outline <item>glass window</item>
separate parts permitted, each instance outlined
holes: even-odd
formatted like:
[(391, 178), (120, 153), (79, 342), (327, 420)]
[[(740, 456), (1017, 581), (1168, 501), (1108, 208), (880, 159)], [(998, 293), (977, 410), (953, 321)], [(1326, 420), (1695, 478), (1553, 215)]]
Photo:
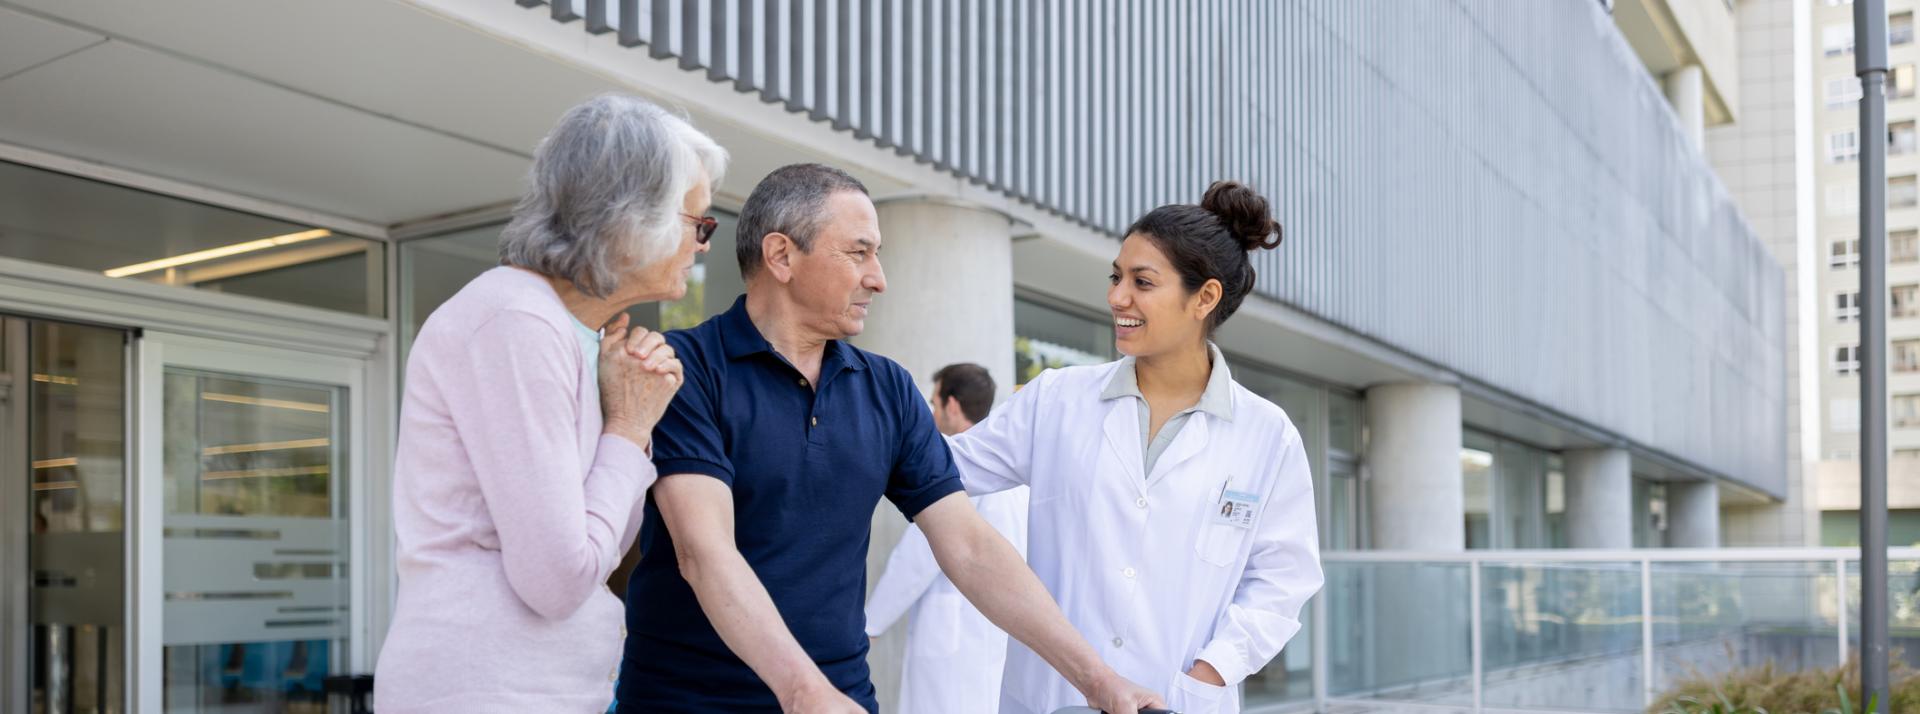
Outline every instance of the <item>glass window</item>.
[(1822, 28), (1822, 43), (1824, 57), (1836, 57), (1850, 54), (1853, 50), (1854, 34), (1852, 24), (1830, 24)]
[(1915, 191), (1918, 186), (1914, 175), (1889, 177), (1887, 201), (1890, 208), (1906, 208), (1915, 207), (1920, 201), (1920, 192)]
[(1827, 213), (1835, 215), (1848, 215), (1858, 213), (1858, 197), (1857, 186), (1851, 182), (1847, 183), (1828, 185), (1825, 192), (1825, 205)]
[[(1858, 548), (1860, 536), (1859, 510), (1836, 510), (1820, 512), (1821, 546)], [(1920, 545), (1920, 510), (1906, 509), (1888, 510), (1886, 525), (1887, 542), (1890, 546), (1901, 547)], [(1894, 576), (1911, 583), (1911, 576)], [(1850, 564), (1851, 572), (1857, 577), (1857, 567)]]
[(1547, 546), (1546, 455), (1543, 451), (1512, 442), (1502, 441), (1497, 453), (1495, 474), (1499, 487), (1496, 508), (1500, 518), (1500, 526), (1495, 538), (1499, 548), (1541, 548)]
[(1920, 394), (1904, 394), (1892, 396), (1890, 410), (1890, 419), (1894, 428), (1907, 428), (1920, 427)]
[[(1887, 81), (1887, 95), (1889, 100), (1911, 99), (1915, 94), (1916, 87), (1915, 66), (1910, 63), (1896, 66), (1891, 71)], [(1856, 80), (1855, 99), (1859, 98), (1860, 91)]]
[(0, 556), (0, 575), (24, 601), (0, 595), (0, 602), (17, 603), (25, 632), (13, 629), (29, 680), (21, 683), (27, 692), (5, 692), (7, 704), (32, 701), (27, 711), (116, 712), (126, 691), (127, 466), (126, 461), (127, 335), (120, 330), (0, 317), (0, 459), (7, 467), (0, 477), (7, 493), (0, 497), (0, 540), (18, 544), (17, 556)]
[[(1551, 547), (1554, 540), (1552, 518), (1554, 513), (1564, 513), (1564, 481), (1554, 484), (1559, 471), (1548, 452), (1515, 442), (1475, 432), (1468, 432), (1462, 454), (1462, 464), (1465, 486), (1468, 548), (1521, 549)], [(1562, 489), (1558, 507), (1554, 505), (1553, 491)]]
[(1114, 344), (1111, 324), (1107, 321), (1076, 312), (1059, 309), (1024, 298), (1016, 298), (1014, 314), (1015, 344), (1015, 383), (1022, 386), (1046, 369), (1069, 366), (1106, 363), (1119, 358)]
[[(479, 274), (499, 265), (498, 242), (503, 224), (495, 223), (430, 237), (408, 240), (399, 245), (400, 276), (399, 297), (403, 354), (430, 314)], [(653, 329), (680, 329), (692, 326), (731, 307), (733, 301), (743, 290), (734, 255), (734, 234), (737, 218), (732, 214), (716, 210), (711, 213), (720, 224), (712, 238), (710, 252), (697, 257), (685, 297), (677, 301), (637, 305), (628, 312), (634, 323)]]
[(1914, 30), (1913, 25), (1913, 15), (1911, 11), (1893, 13), (1890, 17), (1888, 31), (1890, 44), (1895, 46), (1909, 44), (1913, 41)]
[(1829, 262), (1830, 268), (1837, 270), (1856, 268), (1859, 262), (1858, 239), (1843, 239), (1830, 242), (1830, 255)]
[(167, 599), (162, 612), (164, 632), (162, 683), (170, 700), (181, 702), (247, 702), (266, 711), (308, 711), (324, 707), (324, 680), (346, 668), (349, 627), (350, 528), (347, 501), (346, 389), (339, 387), (168, 367), (163, 376), (164, 512)]
[(1329, 448), (1335, 452), (1358, 456), (1361, 449), (1361, 400), (1344, 394), (1332, 393), (1329, 397)]
[(1844, 292), (1835, 294), (1834, 315), (1837, 322), (1845, 323), (1857, 320), (1860, 313), (1858, 292)]
[(1895, 340), (1891, 344), (1890, 355), (1891, 369), (1895, 372), (1920, 372), (1920, 339)]
[(1912, 229), (1890, 231), (1889, 236), (1889, 261), (1896, 263), (1906, 263), (1920, 261), (1920, 232)]
[(1893, 155), (1900, 155), (1913, 153), (1916, 148), (1916, 122), (1912, 120), (1890, 122), (1889, 127), (1888, 152)]
[(1856, 131), (1852, 130), (1845, 130), (1828, 133), (1827, 150), (1827, 159), (1829, 163), (1843, 163), (1857, 160), (1859, 155), (1859, 148)]
[(1830, 109), (1844, 108), (1858, 101), (1862, 95), (1862, 89), (1858, 79), (1850, 75), (1843, 75), (1826, 78), (1826, 106)]
[(384, 243), (308, 226), (0, 161), (0, 256), (98, 272), (109, 276), (254, 297), (370, 316), (385, 316)]
[(1839, 433), (1855, 433), (1859, 432), (1860, 410), (1860, 404), (1858, 398), (1836, 398), (1829, 400), (1828, 412), (1829, 430)]
[(1563, 460), (1558, 454), (1548, 456), (1546, 464), (1546, 498), (1547, 548), (1568, 548), (1569, 542), (1566, 527), (1565, 471)]
[(1635, 527), (1633, 537), (1633, 548), (1656, 548), (1665, 547), (1667, 526), (1666, 513), (1666, 485), (1635, 477), (1633, 481), (1632, 492)]
[(1493, 526), (1493, 465), (1495, 445), (1489, 441), (1470, 434), (1467, 439), (1468, 445), (1462, 449), (1461, 458), (1463, 477), (1466, 548), (1471, 549), (1484, 549), (1494, 547)]
[(1905, 284), (1893, 286), (1890, 290), (1891, 304), (1890, 312), (1892, 317), (1899, 318), (1920, 316), (1920, 284)]
[(1836, 374), (1843, 376), (1856, 374), (1860, 368), (1858, 352), (1858, 346), (1853, 344), (1835, 346), (1833, 363)]

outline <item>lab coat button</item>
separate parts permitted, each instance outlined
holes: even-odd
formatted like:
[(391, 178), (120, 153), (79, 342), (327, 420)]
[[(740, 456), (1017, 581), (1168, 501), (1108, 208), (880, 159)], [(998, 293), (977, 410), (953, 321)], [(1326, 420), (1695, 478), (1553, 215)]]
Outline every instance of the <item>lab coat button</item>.
[(1135, 505), (1140, 508), (1146, 508), (1148, 504), (1147, 498), (1140, 497), (1135, 500)]
[(1112, 640), (1114, 648), (1119, 648), (1123, 646), (1123, 642), (1122, 638), (1116, 637)]
[(1135, 577), (1136, 573), (1135, 569), (1131, 567), (1128, 567), (1123, 569), (1122, 573), (1124, 577), (1131, 579)]

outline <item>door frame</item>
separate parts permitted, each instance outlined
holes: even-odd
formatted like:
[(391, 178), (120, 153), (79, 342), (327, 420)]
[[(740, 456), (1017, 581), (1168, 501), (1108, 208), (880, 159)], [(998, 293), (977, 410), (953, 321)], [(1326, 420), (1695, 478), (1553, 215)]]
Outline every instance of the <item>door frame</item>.
[(366, 419), (357, 416), (365, 411), (368, 365), (360, 360), (169, 333), (147, 332), (141, 341), (134, 409), (140, 429), (136, 444), (136, 472), (145, 475), (136, 481), (130, 498), (137, 516), (134, 560), (137, 564), (132, 596), (137, 602), (136, 611), (143, 613), (129, 658), (140, 677), (129, 683), (140, 711), (160, 711), (163, 693), (164, 549), (164, 378), (167, 368), (177, 368), (345, 388), (345, 500), (349, 539), (348, 554), (349, 625), (347, 629), (346, 666), (349, 672), (365, 671), (372, 661), (367, 650), (369, 529), (361, 526), (369, 513), (366, 490), (356, 483), (370, 465)]
[(7, 394), (0, 404), (0, 482), (10, 496), (0, 498), (0, 709), (26, 711), (30, 704), (29, 639), (33, 630), (28, 611), (31, 588), (27, 530), (31, 513), (30, 498), (10, 497), (24, 493), (32, 479), (30, 472), (29, 438), (25, 429), (28, 383), (16, 375), (27, 371), (26, 321), (7, 315), (0, 315), (0, 329), (7, 332), (0, 346), (12, 354), (0, 354), (0, 364), (16, 361), (7, 383), (0, 386)]
[[(130, 330), (126, 446), (129, 507), (125, 532), (127, 597), (125, 634), (127, 712), (160, 711), (159, 605), (159, 510), (148, 511), (148, 501), (162, 496), (160, 464), (146, 462), (144, 445), (161, 437), (158, 407), (148, 396), (158, 394), (157, 374), (145, 369), (175, 348), (191, 353), (216, 345), (219, 350), (285, 360), (291, 353), (316, 364), (357, 364), (347, 409), (351, 446), (348, 491), (352, 534), (349, 667), (356, 672), (370, 671), (389, 619), (394, 585), (390, 515), (390, 462), (398, 414), (398, 366), (391, 319), (351, 315), (267, 300), (112, 278), (93, 272), (0, 257), (0, 312), (33, 318), (111, 326)], [(394, 278), (394, 254), (386, 254), (389, 290)], [(314, 382), (314, 371), (296, 373), (292, 378)], [(139, 537), (152, 529), (155, 538)]]

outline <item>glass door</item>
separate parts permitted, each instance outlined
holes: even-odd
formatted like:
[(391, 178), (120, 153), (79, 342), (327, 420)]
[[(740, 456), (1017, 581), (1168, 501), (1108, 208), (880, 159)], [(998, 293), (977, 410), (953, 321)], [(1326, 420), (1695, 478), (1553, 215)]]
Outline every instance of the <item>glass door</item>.
[(363, 376), (359, 362), (241, 345), (209, 343), (186, 337), (150, 336), (142, 351), (143, 426), (154, 439), (142, 443), (143, 464), (152, 466), (159, 486), (143, 494), (142, 509), (153, 515), (142, 535), (148, 544), (158, 540), (161, 567), (157, 587), (141, 588), (141, 597), (159, 613), (158, 647), (143, 648), (155, 666), (158, 710), (169, 712), (326, 712), (325, 678), (354, 671), (360, 608), (355, 597), (358, 537), (351, 528), (359, 511), (347, 485), (363, 460), (359, 427), (350, 417)]
[(126, 710), (127, 596), (127, 464), (128, 334), (122, 330), (0, 315), (0, 490), (0, 641), (0, 710), (31, 712), (121, 712)]

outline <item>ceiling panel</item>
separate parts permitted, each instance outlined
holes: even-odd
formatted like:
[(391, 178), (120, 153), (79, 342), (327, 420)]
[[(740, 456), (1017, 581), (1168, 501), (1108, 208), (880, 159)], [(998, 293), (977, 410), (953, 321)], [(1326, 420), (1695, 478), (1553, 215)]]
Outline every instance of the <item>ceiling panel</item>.
[(247, 0), (177, 0), (127, 3), (121, 0), (29, 0), (18, 4), (74, 23), (237, 70), (285, 86), (528, 155), (562, 110), (598, 93), (618, 88), (614, 83), (568, 65), (539, 58), (531, 53), (392, 0)]
[(104, 40), (103, 36), (82, 31), (0, 7), (0, 78), (4, 78), (65, 54)]
[(525, 167), (525, 158), (180, 59), (113, 41), (0, 83), (0, 140), (297, 206), (379, 223), (392, 223), (515, 198)]

